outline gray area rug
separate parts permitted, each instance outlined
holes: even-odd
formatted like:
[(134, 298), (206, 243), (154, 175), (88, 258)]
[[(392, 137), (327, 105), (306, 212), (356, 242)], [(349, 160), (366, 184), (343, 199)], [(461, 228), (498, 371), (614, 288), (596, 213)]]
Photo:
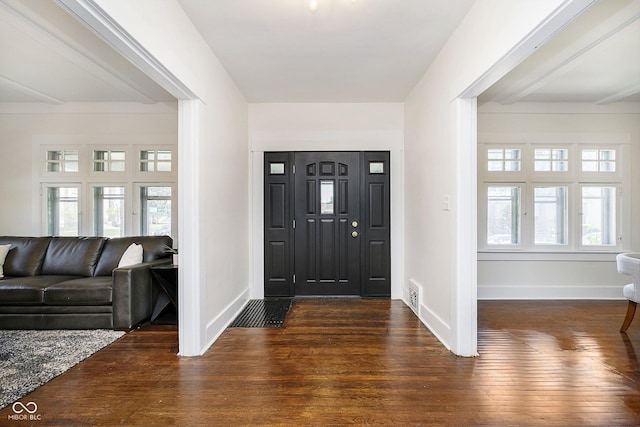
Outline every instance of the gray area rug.
[(12, 403), (31, 391), (69, 369), (78, 363), (122, 336), (125, 332), (106, 330), (0, 330), (0, 409)]

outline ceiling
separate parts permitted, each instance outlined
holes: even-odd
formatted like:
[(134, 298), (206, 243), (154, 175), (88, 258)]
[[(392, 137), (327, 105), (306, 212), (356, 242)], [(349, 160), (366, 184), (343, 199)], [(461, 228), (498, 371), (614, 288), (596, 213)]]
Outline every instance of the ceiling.
[[(474, 2), (470, 0), (318, 0), (318, 10), (311, 12), (308, 0), (178, 0), (249, 102), (403, 102)], [(150, 103), (174, 101), (173, 97), (52, 1), (32, 0), (0, 0), (0, 102), (41, 102), (53, 104), (72, 102), (133, 102)], [(640, 0), (601, 0), (483, 94), (478, 101), (508, 104), (519, 102), (586, 102), (604, 104), (619, 101), (640, 101)]]

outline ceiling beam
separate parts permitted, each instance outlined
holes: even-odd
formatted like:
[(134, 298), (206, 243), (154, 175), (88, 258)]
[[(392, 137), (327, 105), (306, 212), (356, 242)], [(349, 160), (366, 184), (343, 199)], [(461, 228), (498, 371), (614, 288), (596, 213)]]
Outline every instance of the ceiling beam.
[(41, 18), (35, 14), (22, 3), (14, 0), (1, 0), (0, 5), (0, 11), (7, 12), (2, 15), (5, 22), (29, 36), (44, 46), (59, 54), (69, 61), (107, 84), (141, 102), (151, 104), (157, 102), (152, 97), (138, 89), (120, 77), (122, 73), (115, 70), (107, 63), (103, 61), (93, 52), (86, 49)]
[(4, 76), (0, 75), (0, 87), (5, 87), (11, 89), (28, 96), (40, 102), (43, 102), (51, 104), (64, 104), (64, 101), (48, 95), (42, 92), (24, 85), (8, 78)]
[(539, 89), (558, 76), (563, 74), (566, 69), (573, 67), (574, 62), (586, 53), (628, 26), (640, 18), (636, 5), (632, 3), (595, 27), (573, 42), (569, 44), (556, 55), (540, 63), (536, 72), (529, 74), (510, 87), (493, 100), (505, 105), (513, 104)]
[(629, 87), (609, 96), (602, 99), (596, 102), (596, 104), (603, 105), (613, 103), (634, 95), (640, 94), (640, 84), (638, 84), (633, 86)]

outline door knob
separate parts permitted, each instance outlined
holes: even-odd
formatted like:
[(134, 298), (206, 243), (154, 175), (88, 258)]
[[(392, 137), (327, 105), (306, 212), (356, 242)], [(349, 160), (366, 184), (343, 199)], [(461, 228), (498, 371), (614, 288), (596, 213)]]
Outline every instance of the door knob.
[(353, 238), (359, 237), (357, 236), (359, 235), (357, 231), (353, 231), (351, 234)]

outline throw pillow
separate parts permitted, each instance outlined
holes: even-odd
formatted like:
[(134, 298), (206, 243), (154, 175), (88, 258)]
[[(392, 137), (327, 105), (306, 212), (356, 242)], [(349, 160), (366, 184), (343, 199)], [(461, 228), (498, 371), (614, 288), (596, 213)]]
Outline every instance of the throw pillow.
[(132, 243), (125, 251), (122, 256), (118, 265), (118, 267), (122, 267), (137, 264), (142, 262), (143, 258), (143, 249), (142, 245)]
[(11, 246), (12, 245), (8, 244), (6, 245), (0, 245), (0, 278), (4, 278), (3, 267), (4, 263), (7, 255)]

